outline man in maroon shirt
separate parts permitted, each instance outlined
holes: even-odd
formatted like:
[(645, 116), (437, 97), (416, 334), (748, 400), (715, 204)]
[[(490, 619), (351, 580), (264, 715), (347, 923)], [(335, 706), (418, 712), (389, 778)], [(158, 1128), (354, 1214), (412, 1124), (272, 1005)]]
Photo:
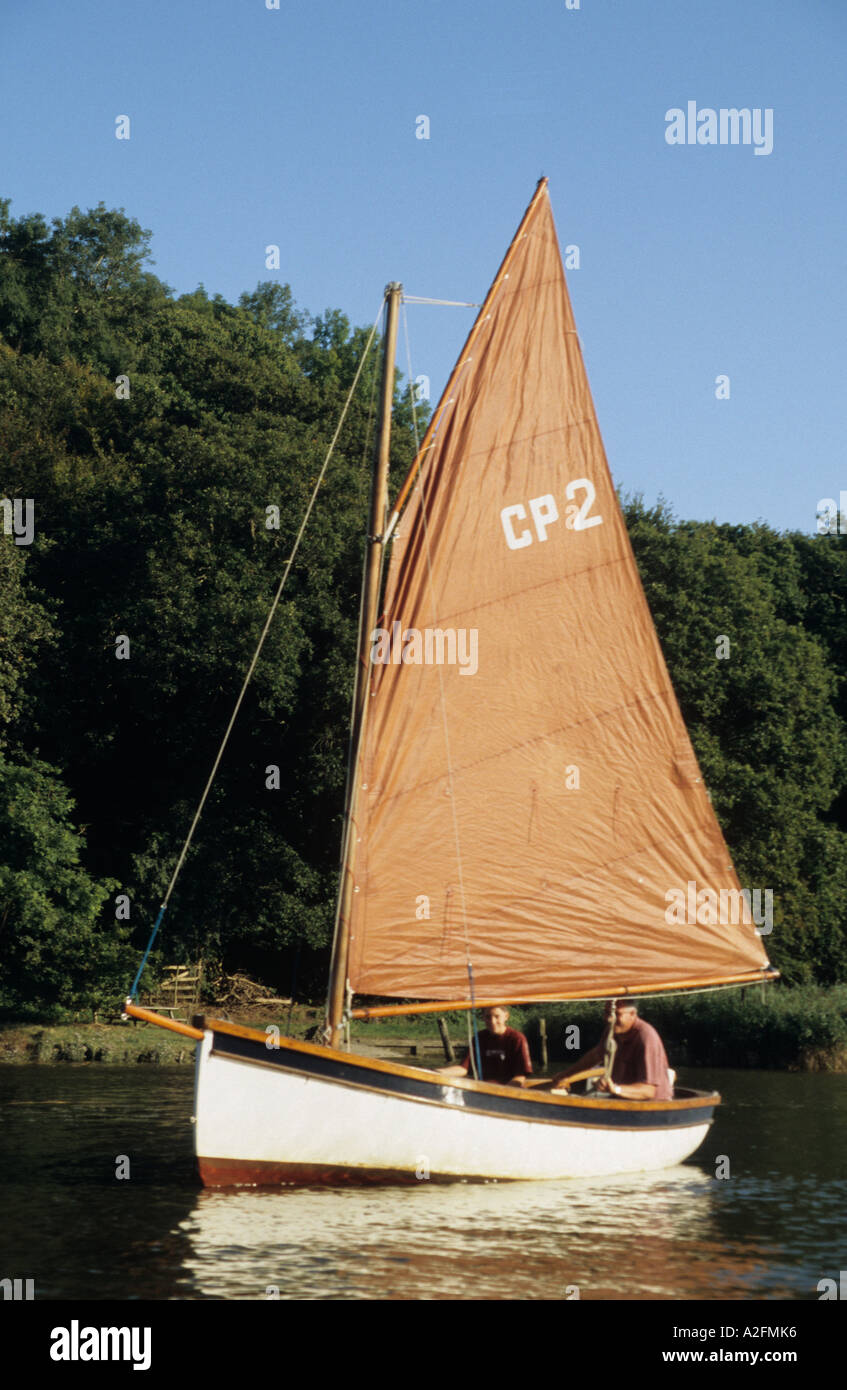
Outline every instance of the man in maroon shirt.
[[(522, 1085), (526, 1077), (531, 1074), (532, 1068), (527, 1041), (523, 1034), (507, 1026), (509, 1012), (506, 1007), (498, 1006), (482, 1011), (487, 1027), (478, 1033), (478, 1040), (482, 1071), (481, 1080), (503, 1084), (511, 1083)], [(470, 1051), (467, 1050), (461, 1063), (438, 1069), (442, 1075), (467, 1075), (470, 1067)]]
[[(617, 1097), (640, 1100), (652, 1099), (661, 1101), (673, 1099), (667, 1056), (660, 1037), (655, 1029), (639, 1017), (636, 1005), (626, 1000), (617, 1000), (615, 1004), (614, 1033), (616, 1048), (610, 1081), (604, 1077), (597, 1083), (597, 1089)], [(566, 1080), (573, 1073), (604, 1064), (605, 1044), (602, 1040), (577, 1062), (554, 1078), (553, 1087), (567, 1089)], [(606, 1017), (610, 1017), (611, 1006), (607, 1004)]]

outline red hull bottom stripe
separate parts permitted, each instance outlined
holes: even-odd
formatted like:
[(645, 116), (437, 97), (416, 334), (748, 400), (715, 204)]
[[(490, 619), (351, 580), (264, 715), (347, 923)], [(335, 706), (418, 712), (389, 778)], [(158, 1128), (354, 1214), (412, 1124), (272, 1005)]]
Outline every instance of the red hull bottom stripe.
[[(201, 1182), (208, 1187), (263, 1186), (295, 1185), (300, 1186), (360, 1186), (374, 1184), (414, 1184), (419, 1181), (415, 1170), (406, 1170), (323, 1164), (280, 1163), (273, 1162), (197, 1157), (197, 1165)], [(428, 1182), (487, 1181), (491, 1179), (452, 1175), (427, 1174)]]

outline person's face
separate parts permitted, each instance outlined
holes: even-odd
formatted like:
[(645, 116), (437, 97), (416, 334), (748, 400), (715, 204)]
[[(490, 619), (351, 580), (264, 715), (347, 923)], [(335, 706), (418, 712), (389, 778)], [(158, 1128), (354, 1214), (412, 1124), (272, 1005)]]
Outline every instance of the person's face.
[(489, 1030), (496, 1035), (501, 1035), (506, 1031), (508, 1018), (509, 1017), (508, 1010), (502, 1007), (497, 1007), (484, 1010), (484, 1019)]
[(632, 1005), (628, 1005), (624, 1003), (618, 1003), (615, 1008), (615, 1018), (614, 1031), (615, 1035), (620, 1035), (629, 1031), (633, 1026), (637, 1016), (637, 1011)]

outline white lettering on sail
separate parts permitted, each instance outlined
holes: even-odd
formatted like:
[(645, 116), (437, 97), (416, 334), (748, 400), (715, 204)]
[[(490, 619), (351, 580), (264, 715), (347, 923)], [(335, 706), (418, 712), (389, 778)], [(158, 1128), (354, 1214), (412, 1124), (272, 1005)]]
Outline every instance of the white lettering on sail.
[[(599, 515), (588, 515), (596, 499), (595, 488), (590, 479), (584, 477), (573, 480), (567, 484), (565, 495), (570, 504), (566, 510), (566, 524), (569, 529), (580, 531), (602, 524), (603, 518)], [(513, 550), (521, 549), (532, 544), (534, 538), (529, 528), (524, 528), (518, 533), (515, 522), (527, 520), (527, 511), (522, 503), (508, 505), (501, 510), (500, 517), (508, 547)], [(558, 508), (553, 494), (545, 494), (528, 500), (528, 505), (535, 531), (535, 537), (541, 543), (548, 539), (548, 528), (560, 518)], [(578, 506), (574, 500), (578, 489), (583, 489), (586, 495)]]
[(559, 516), (555, 501), (552, 495), (547, 495), (531, 499), (529, 505), (539, 542), (547, 540), (547, 526), (558, 520)]
[[(577, 489), (585, 489), (586, 497), (574, 514), (572, 508), (568, 508), (568, 520), (566, 524), (572, 525), (572, 529), (577, 531), (584, 530), (602, 523), (602, 517), (598, 515), (589, 517), (588, 513), (595, 500), (596, 494), (593, 484), (588, 478), (582, 478), (571, 481), (567, 486), (565, 495), (569, 500), (573, 500)], [(569, 518), (573, 516), (572, 522)]]
[(521, 520), (526, 520), (526, 510), (521, 504), (517, 504), (503, 508), (501, 514), (501, 520), (509, 548), (514, 550), (532, 544), (532, 535), (528, 529), (523, 530), (519, 536), (515, 533), (512, 523), (512, 517)]

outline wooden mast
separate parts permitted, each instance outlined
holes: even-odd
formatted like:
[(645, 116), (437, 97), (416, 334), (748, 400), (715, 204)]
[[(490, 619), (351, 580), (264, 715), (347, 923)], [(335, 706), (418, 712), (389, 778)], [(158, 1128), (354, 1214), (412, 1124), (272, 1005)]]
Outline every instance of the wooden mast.
[(379, 433), (372, 480), (364, 581), (357, 652), (358, 676), (351, 734), (351, 754), (348, 773), (341, 872), (327, 1004), (327, 1025), (329, 1046), (339, 1047), (346, 993), (350, 911), (353, 891), (356, 839), (356, 816), (360, 783), (359, 760), (366, 720), (370, 678), (371, 637), (378, 615), (386, 515), (388, 504), (388, 470), (398, 318), (403, 285), (393, 281), (386, 288), (386, 309)]

